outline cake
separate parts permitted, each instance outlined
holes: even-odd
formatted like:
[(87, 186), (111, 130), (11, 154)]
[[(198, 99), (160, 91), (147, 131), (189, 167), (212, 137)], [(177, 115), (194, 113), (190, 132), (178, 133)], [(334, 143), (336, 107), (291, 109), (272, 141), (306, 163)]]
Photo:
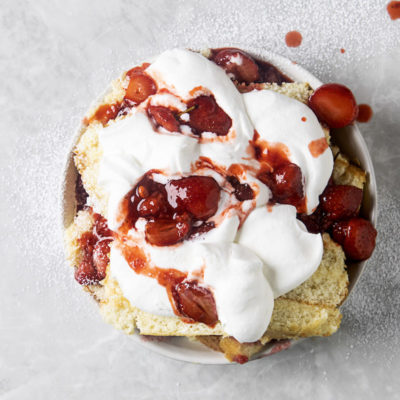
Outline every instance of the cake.
[(355, 119), (357, 107), (353, 96), (341, 85), (325, 85), (315, 91), (305, 82), (294, 82), (274, 67), (238, 49), (225, 48), (198, 52), (179, 49), (166, 51), (151, 62), (133, 68), (114, 81), (109, 92), (86, 115), (80, 137), (74, 150), (74, 160), (78, 173), (76, 192), (77, 214), (64, 234), (69, 262), (75, 269), (75, 279), (97, 299), (103, 319), (126, 333), (159, 336), (184, 336), (224, 353), (230, 361), (245, 362), (268, 343), (303, 337), (332, 335), (339, 328), (341, 317), (339, 307), (348, 294), (347, 256), (354, 260), (367, 259), (373, 251), (376, 233), (370, 222), (358, 216), (367, 175), (330, 141), (329, 127), (345, 126)]

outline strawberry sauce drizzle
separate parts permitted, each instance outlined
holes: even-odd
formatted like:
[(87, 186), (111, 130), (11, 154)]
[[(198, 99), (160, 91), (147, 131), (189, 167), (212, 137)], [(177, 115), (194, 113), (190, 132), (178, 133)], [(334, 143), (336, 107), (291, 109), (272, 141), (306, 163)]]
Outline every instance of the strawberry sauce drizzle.
[(304, 193), (302, 172), (300, 168), (289, 160), (290, 152), (289, 148), (284, 143), (271, 143), (260, 139), (260, 135), (255, 131), (248, 150), (251, 156), (260, 162), (260, 168), (257, 174), (257, 178), (269, 187), (272, 193), (272, 198), (269, 203), (270, 206), (276, 203), (294, 205), (299, 213), (306, 212), (306, 197)]
[(321, 138), (310, 142), (308, 146), (309, 150), (311, 154), (314, 158), (317, 158), (324, 153), (326, 149), (328, 149), (329, 146), (327, 141), (326, 138)]

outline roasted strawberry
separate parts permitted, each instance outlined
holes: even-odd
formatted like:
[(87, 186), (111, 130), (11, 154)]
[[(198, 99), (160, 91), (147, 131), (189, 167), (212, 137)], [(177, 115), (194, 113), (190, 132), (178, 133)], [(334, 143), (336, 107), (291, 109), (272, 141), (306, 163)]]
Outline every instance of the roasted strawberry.
[(326, 217), (332, 220), (344, 219), (356, 216), (362, 201), (363, 191), (356, 187), (348, 185), (333, 185), (327, 187), (320, 198), (321, 209), (326, 212)]
[(327, 124), (331, 128), (341, 128), (350, 124), (356, 119), (358, 112), (358, 107), (353, 94), (349, 88), (340, 84), (331, 83), (320, 86), (309, 98), (309, 106), (317, 116), (319, 120)]
[(154, 221), (147, 222), (145, 234), (146, 239), (150, 244), (160, 246), (167, 246), (176, 244), (185, 239), (189, 232), (191, 227), (191, 222), (189, 218), (181, 218), (171, 219), (161, 218)]
[(250, 185), (246, 183), (242, 184), (235, 176), (229, 176), (228, 175), (227, 180), (231, 185), (234, 189), (234, 193), (236, 198), (240, 201), (244, 201), (249, 200), (254, 198), (254, 193)]
[(149, 106), (147, 110), (148, 114), (154, 121), (156, 126), (161, 126), (165, 129), (171, 132), (179, 132), (180, 128), (179, 124), (173, 112), (169, 108), (161, 106)]
[(95, 246), (93, 252), (93, 263), (95, 268), (97, 272), (97, 277), (99, 281), (104, 279), (106, 276), (106, 270), (109, 263), (109, 256), (108, 256), (110, 249), (110, 244), (111, 240), (100, 240)]
[(303, 180), (301, 170), (296, 164), (292, 163), (284, 164), (275, 168), (273, 172), (266, 172), (259, 175), (259, 179), (269, 187), (272, 193), (273, 201), (282, 204), (290, 204), (296, 206), (304, 198), (303, 189)]
[(157, 216), (161, 210), (165, 207), (165, 200), (161, 193), (155, 192), (149, 196), (145, 198), (140, 201), (137, 207), (137, 212), (140, 217), (144, 217)]
[(156, 93), (157, 89), (156, 85), (152, 78), (143, 72), (139, 71), (136, 71), (128, 75), (129, 81), (124, 98), (129, 101), (130, 101), (135, 105), (139, 104), (152, 95)]
[(76, 270), (75, 273), (75, 279), (79, 284), (84, 285), (88, 285), (95, 284), (99, 282), (99, 279), (96, 268), (95, 268), (91, 259), (84, 259), (80, 264)]
[(211, 132), (217, 134), (215, 135), (223, 136), (227, 134), (232, 125), (232, 119), (220, 108), (215, 99), (214, 96), (208, 96), (202, 95), (189, 101), (187, 105), (189, 109), (194, 108), (190, 113), (190, 119), (188, 123), (196, 135), (200, 135), (204, 132)]
[(334, 223), (332, 230), (332, 235), (334, 240), (341, 244), (348, 258), (358, 261), (364, 260), (370, 257), (375, 247), (377, 232), (370, 222), (362, 218), (351, 218), (351, 219)]
[(211, 326), (216, 324), (218, 320), (215, 301), (213, 295), (210, 290), (200, 286), (194, 281), (187, 281), (176, 285), (173, 295), (178, 311), (179, 310), (180, 314), (197, 322), (201, 322)]
[(333, 221), (327, 218), (325, 214), (322, 210), (320, 206), (310, 215), (304, 214), (297, 214), (297, 218), (303, 222), (310, 233), (320, 233), (325, 232), (329, 229), (333, 222)]
[(207, 219), (216, 213), (220, 197), (220, 187), (214, 178), (205, 176), (191, 176), (175, 180), (171, 180), (165, 187), (168, 196), (168, 200), (172, 207), (177, 208), (183, 208), (192, 214), (195, 218), (204, 220)]
[(92, 255), (94, 247), (98, 239), (96, 235), (89, 231), (88, 232), (84, 232), (78, 240), (79, 246), (80, 248), (84, 250), (85, 256), (85, 257), (89, 257)]
[(104, 104), (106, 105), (102, 105), (96, 110), (95, 114), (91, 120), (94, 119), (100, 122), (104, 125), (105, 125), (109, 122), (108, 121), (116, 118), (120, 110), (120, 104)]
[(112, 231), (108, 228), (107, 221), (106, 219), (99, 214), (94, 214), (95, 223), (94, 224), (94, 231), (98, 237), (112, 237)]
[(233, 48), (230, 48), (221, 50), (213, 57), (213, 61), (218, 65), (222, 67), (227, 73), (231, 77), (239, 82), (251, 83), (258, 81), (260, 77), (259, 70), (258, 66), (251, 56), (241, 50)]

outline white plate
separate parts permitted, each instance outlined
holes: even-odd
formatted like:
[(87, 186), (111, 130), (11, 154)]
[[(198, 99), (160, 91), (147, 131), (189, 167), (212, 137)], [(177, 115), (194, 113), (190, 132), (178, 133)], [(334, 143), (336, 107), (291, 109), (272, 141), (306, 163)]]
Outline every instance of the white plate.
[[(362, 215), (367, 218), (376, 226), (377, 216), (377, 194), (375, 177), (373, 165), (365, 142), (356, 124), (332, 132), (333, 140), (339, 145), (342, 150), (354, 160), (358, 160), (361, 166), (367, 173), (367, 182), (362, 210)], [(143, 337), (136, 333), (131, 337), (134, 341), (151, 350), (168, 357), (178, 360), (204, 364), (229, 364), (222, 354), (211, 350), (200, 344), (184, 338), (177, 337), (161, 339), (147, 337)], [(83, 124), (81, 124), (77, 130), (70, 145), (64, 170), (61, 193), (62, 226), (64, 230), (73, 220), (75, 212), (75, 184), (77, 173), (73, 162), (72, 151), (82, 132)], [(262, 49), (252, 48), (242, 48), (255, 56), (271, 63), (281, 71), (295, 81), (307, 82), (315, 89), (323, 84), (316, 77), (298, 65), (283, 57)], [(285, 349), (299, 342), (299, 340), (288, 340), (269, 345), (253, 359), (264, 357)], [(352, 264), (348, 271), (350, 280), (349, 293), (354, 287), (365, 267), (366, 261)], [(101, 102), (102, 98), (110, 89), (109, 87), (98, 99), (95, 103)]]

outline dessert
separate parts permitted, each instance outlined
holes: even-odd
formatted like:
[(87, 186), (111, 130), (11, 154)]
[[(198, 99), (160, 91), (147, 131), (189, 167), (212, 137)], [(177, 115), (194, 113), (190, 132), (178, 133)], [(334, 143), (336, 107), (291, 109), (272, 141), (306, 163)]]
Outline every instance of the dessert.
[(78, 176), (76, 188), (77, 215), (65, 234), (69, 258), (76, 269), (74, 278), (94, 295), (106, 320), (127, 333), (133, 333), (136, 327), (142, 335), (190, 337), (225, 353), (228, 359), (243, 362), (270, 341), (317, 335), (330, 335), (339, 328), (341, 315), (338, 307), (346, 297), (348, 281), (343, 253), (356, 260), (367, 259), (373, 251), (376, 233), (370, 222), (359, 217), (365, 173), (350, 162), (330, 140), (328, 125), (335, 128), (351, 123), (357, 115), (357, 106), (349, 89), (337, 84), (325, 85), (313, 92), (307, 83), (293, 82), (274, 67), (238, 49), (224, 48), (199, 53), (180, 49), (166, 51), (152, 61), (133, 68), (114, 83), (113, 88), (88, 114), (74, 153)]

